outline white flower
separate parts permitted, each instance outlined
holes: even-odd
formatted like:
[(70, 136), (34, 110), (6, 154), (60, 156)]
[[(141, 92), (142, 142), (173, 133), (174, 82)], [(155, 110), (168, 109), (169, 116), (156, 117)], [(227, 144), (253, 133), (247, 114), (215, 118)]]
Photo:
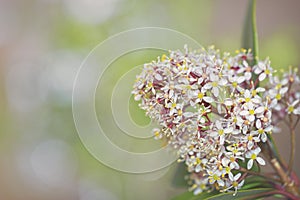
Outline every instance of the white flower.
[(223, 145), (225, 140), (226, 134), (231, 133), (233, 131), (233, 127), (228, 127), (224, 128), (221, 121), (216, 121), (215, 126), (216, 126), (216, 130), (211, 132), (211, 134), (209, 134), (213, 137), (218, 137), (220, 141), (220, 144)]
[(222, 160), (222, 165), (225, 166), (229, 166), (231, 170), (232, 169), (239, 169), (239, 165), (237, 161), (237, 157), (235, 157), (235, 155), (226, 154), (230, 157), (226, 157), (226, 155)]
[(261, 150), (258, 146), (257, 148), (246, 153), (246, 158), (249, 158), (249, 160), (247, 164), (247, 168), (249, 171), (252, 167), (255, 160), (256, 161), (261, 165), (265, 165), (265, 160), (264, 162), (263, 158), (259, 157), (258, 154), (259, 154)]
[(188, 189), (190, 190), (194, 190), (193, 193), (195, 195), (197, 195), (203, 192), (203, 191), (208, 189), (207, 185), (208, 183), (208, 179), (206, 178), (200, 178), (194, 174), (193, 173), (190, 177), (194, 182), (194, 183), (191, 188)]
[(254, 71), (255, 74), (259, 74), (259, 78), (258, 76), (259, 81), (263, 81), (266, 77), (271, 75), (273, 71), (273, 70), (270, 66), (269, 60), (264, 60), (266, 61), (259, 61), (257, 65), (253, 67)]
[(212, 103), (214, 101), (213, 98), (205, 95), (206, 91), (202, 86), (201, 90), (195, 91), (192, 93), (192, 96), (193, 100), (191, 100), (191, 106), (195, 106), (198, 103), (202, 102), (202, 100), (203, 100), (208, 103)]
[[(239, 102), (244, 102), (244, 105), (253, 104), (257, 104), (261, 103), (261, 98), (257, 95), (256, 94), (256, 89), (254, 93), (252, 89), (251, 91), (247, 89), (243, 91), (243, 97), (241, 97), (239, 98)], [(253, 95), (254, 94), (256, 95)]]
[(249, 150), (253, 148), (254, 144), (260, 142), (260, 139), (258, 135), (257, 137), (257, 132), (255, 131), (251, 131), (250, 134), (246, 135), (244, 141), (246, 144), (247, 142), (247, 147)]
[(161, 129), (156, 128), (155, 127), (152, 131), (155, 139), (158, 140), (162, 138), (163, 136), (163, 135), (160, 130)]
[(271, 125), (269, 125), (264, 128), (263, 127), (263, 126), (260, 119), (256, 120), (256, 125), (257, 131), (255, 131), (259, 136), (263, 142), (266, 142), (267, 138), (267, 137), (266, 133), (270, 133), (273, 128), (273, 126)]
[(213, 73), (211, 73), (210, 76), (210, 80), (211, 82), (206, 83), (204, 86), (205, 89), (207, 90), (211, 89), (212, 93), (215, 97), (218, 97), (219, 93), (220, 86), (225, 86), (227, 82), (226, 79), (222, 78), (221, 78), (217, 75)]
[(178, 103), (177, 101), (178, 97), (177, 93), (175, 96), (174, 94), (174, 98), (170, 99), (171, 101), (167, 103), (166, 103), (165, 107), (170, 109), (169, 115), (171, 116), (172, 115), (175, 113), (178, 113), (178, 110), (182, 110), (183, 106), (183, 104), (182, 103)]
[(234, 194), (233, 195), (234, 197), (237, 193), (237, 190), (241, 188), (244, 184), (244, 180), (242, 180), (239, 182), (238, 182), (241, 176), (241, 173), (239, 173), (234, 176), (231, 174), (229, 174), (229, 179), (232, 183), (232, 185), (225, 190), (228, 190), (232, 188), (236, 189), (235, 190)]
[(243, 60), (243, 63), (242, 61), (244, 68), (244, 72), (243, 70), (245, 79), (249, 81), (250, 80), (251, 80), (252, 75), (252, 71), (250, 65), (249, 67), (248, 62), (245, 61), (247, 60)]
[(280, 101), (284, 96), (287, 92), (288, 91), (288, 87), (281, 87), (283, 88), (275, 89), (270, 89), (269, 91), (269, 95), (272, 100), (270, 107), (271, 105), (271, 107), (275, 107), (277, 105), (278, 101)]
[(300, 115), (300, 106), (297, 108), (294, 107), (299, 103), (299, 99), (295, 100), (292, 104), (288, 104), (288, 106), (286, 110), (288, 113), (289, 114), (294, 113), (292, 114), (299, 115)]
[(230, 85), (232, 89), (232, 92), (236, 91), (234, 90), (241, 91), (243, 90), (241, 86), (239, 85), (247, 79), (243, 76), (229, 76), (228, 79), (231, 84)]
[(261, 114), (263, 113), (265, 109), (264, 106), (260, 106), (256, 108), (255, 108), (253, 104), (249, 103), (247, 106), (246, 110), (241, 111), (240, 114), (240, 115), (245, 117), (251, 122), (253, 122), (255, 119), (255, 115), (257, 114)]
[(221, 187), (225, 185), (224, 181), (221, 179), (222, 173), (221, 171), (217, 170), (213, 172), (211, 171), (208, 172), (209, 175), (208, 180), (210, 184), (214, 184), (216, 181), (220, 187), (221, 185)]

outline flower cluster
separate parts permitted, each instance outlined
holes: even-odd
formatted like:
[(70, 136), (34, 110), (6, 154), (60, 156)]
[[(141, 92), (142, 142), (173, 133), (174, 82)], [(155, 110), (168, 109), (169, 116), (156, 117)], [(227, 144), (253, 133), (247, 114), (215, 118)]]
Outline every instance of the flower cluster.
[(277, 76), (270, 80), (267, 92), (271, 102), (271, 106), (273, 110), (273, 124), (276, 124), (286, 117), (285, 116), (293, 114), (294, 115), (300, 115), (300, 105), (299, 101), (300, 97), (300, 79), (298, 75), (297, 74), (298, 70), (297, 68), (293, 69), (290, 67), (289, 71), (285, 73), (284, 72), (281, 79)]
[[(235, 192), (244, 184), (244, 176), (237, 171), (241, 168), (240, 164), (245, 162), (249, 171), (254, 165), (265, 165), (265, 161), (260, 155), (261, 149), (258, 143), (265, 143), (273, 130), (272, 110), (276, 111), (277, 119), (287, 113), (300, 114), (300, 105), (299, 101), (300, 93), (290, 87), (294, 85), (299, 85), (299, 79), (294, 72), (290, 72), (281, 79), (273, 75), (274, 71), (268, 59), (259, 62), (253, 66), (253, 57), (251, 51), (243, 49), (232, 56), (228, 53), (221, 54), (213, 47), (190, 52), (186, 46), (184, 51), (170, 51), (169, 56), (164, 55), (156, 61), (144, 65), (142, 72), (137, 77), (134, 87), (133, 93), (140, 106), (150, 118), (156, 120), (161, 127), (154, 130), (155, 139), (166, 139), (171, 146), (178, 150), (179, 161), (185, 163), (189, 172), (192, 183), (191, 189), (197, 194), (204, 190), (215, 189), (222, 191), (234, 190)], [(262, 81), (269, 81), (268, 88), (259, 86)]]

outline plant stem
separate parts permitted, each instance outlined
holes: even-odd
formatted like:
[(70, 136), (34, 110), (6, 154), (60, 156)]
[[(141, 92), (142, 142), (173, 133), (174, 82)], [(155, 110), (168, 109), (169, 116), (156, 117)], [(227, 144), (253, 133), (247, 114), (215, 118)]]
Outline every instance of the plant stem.
[(253, 50), (254, 64), (255, 66), (258, 62), (258, 57), (259, 53), (258, 46), (258, 37), (256, 21), (256, 0), (252, 0), (252, 34), (253, 40), (252, 38), (253, 46)]
[(281, 182), (283, 185), (281, 186), (284, 191), (284, 192), (289, 193), (295, 196), (300, 197), (300, 193), (298, 188), (294, 181), (286, 172), (283, 166), (281, 165), (284, 164), (280, 161), (278, 161), (278, 158), (274, 154), (273, 150), (274, 151), (269, 145), (265, 146), (261, 146), (264, 150), (264, 154), (267, 159), (275, 171), (276, 173), (280, 178)]
[(295, 124), (293, 125), (293, 129), (295, 129), (300, 120), (300, 116), (298, 116), (298, 117)]
[(290, 137), (291, 149), (290, 155), (288, 169), (287, 174), (288, 176), (291, 172), (293, 168), (294, 159), (295, 155), (295, 128), (294, 128), (292, 115), (290, 113), (289, 118), (289, 124), (291, 135)]
[(289, 177), (280, 164), (277, 160), (278, 159), (274, 158), (270, 160), (270, 162), (272, 165), (272, 166), (277, 173), (284, 184), (283, 187), (285, 188), (286, 192), (290, 193), (299, 198), (300, 197), (300, 193), (299, 190), (292, 179)]

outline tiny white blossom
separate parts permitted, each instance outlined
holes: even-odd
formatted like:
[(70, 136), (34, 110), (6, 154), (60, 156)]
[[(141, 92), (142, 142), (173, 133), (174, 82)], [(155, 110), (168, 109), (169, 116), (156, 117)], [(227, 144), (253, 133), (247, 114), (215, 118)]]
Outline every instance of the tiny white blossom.
[(211, 82), (206, 83), (204, 87), (207, 90), (211, 89), (212, 93), (215, 97), (218, 97), (219, 93), (220, 86), (224, 86), (227, 82), (225, 79), (221, 78), (217, 75), (213, 73), (212, 74), (211, 72), (210, 77)]
[(300, 106), (297, 108), (294, 107), (299, 103), (299, 99), (295, 100), (292, 104), (288, 104), (287, 110), (288, 114), (291, 114), (292, 113), (296, 115), (300, 115)]
[(234, 188), (234, 192), (233, 196), (235, 196), (237, 194), (237, 190), (241, 188), (244, 184), (244, 180), (240, 180), (239, 182), (239, 180), (241, 176), (241, 173), (236, 174), (234, 177), (231, 173), (229, 176), (229, 180), (231, 181), (231, 186), (226, 189), (227, 190), (232, 189), (230, 188)]
[(249, 160), (247, 164), (247, 168), (249, 171), (252, 167), (255, 160), (256, 161), (261, 165), (265, 165), (265, 160), (264, 162), (263, 158), (259, 157), (258, 154), (259, 154), (261, 150), (258, 146), (257, 148), (246, 153), (246, 158), (249, 158)]

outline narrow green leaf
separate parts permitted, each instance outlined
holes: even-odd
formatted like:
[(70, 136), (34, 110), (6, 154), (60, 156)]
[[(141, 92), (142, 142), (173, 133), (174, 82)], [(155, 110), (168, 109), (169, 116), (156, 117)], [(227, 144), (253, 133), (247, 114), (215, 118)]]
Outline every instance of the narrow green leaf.
[(193, 192), (187, 192), (180, 194), (180, 195), (173, 198), (171, 199), (174, 200), (195, 200), (206, 199), (212, 196), (220, 194), (221, 193), (217, 191), (207, 192), (209, 191), (205, 191), (203, 192), (198, 195), (194, 195)]
[(191, 192), (185, 192), (171, 199), (172, 200), (191, 200), (196, 196)]
[(233, 192), (228, 193), (224, 193), (207, 198), (207, 200), (238, 200), (245, 199), (245, 197), (250, 197), (252, 195), (256, 195), (261, 194), (272, 191), (272, 189), (268, 188), (264, 188), (260, 189), (256, 189), (242, 190), (238, 191), (238, 193), (234, 196), (233, 197)]
[(193, 193), (191, 192), (187, 192), (180, 195), (172, 199), (173, 200), (241, 200), (246, 198), (244, 197), (250, 197), (253, 195), (257, 195), (261, 194), (263, 197), (264, 193), (265, 193), (273, 191), (273, 189), (269, 188), (262, 188), (258, 189), (255, 189), (239, 190), (237, 194), (234, 196), (233, 197), (234, 192), (221, 193), (216, 191), (212, 192), (204, 192), (198, 195), (193, 195)]
[(242, 47), (247, 49), (251, 48), (253, 52), (254, 59), (254, 63), (252, 64), (257, 64), (258, 56), (258, 37), (256, 23), (256, 0), (250, 0), (246, 17), (244, 24), (244, 27), (242, 39)]
[(242, 190), (245, 190), (259, 188), (272, 188), (272, 185), (264, 178), (257, 176), (251, 176), (245, 179), (244, 187), (243, 185)]
[(185, 180), (185, 176), (189, 175), (188, 174), (185, 163), (178, 163), (177, 169), (175, 171), (174, 177), (172, 181), (172, 185), (176, 187), (187, 187), (187, 181)]
[(244, 21), (243, 33), (242, 38), (242, 47), (247, 49), (251, 48), (252, 50), (253, 46), (252, 28), (252, 2), (254, 1), (250, 0), (249, 2), (248, 9), (246, 15), (246, 17)]

